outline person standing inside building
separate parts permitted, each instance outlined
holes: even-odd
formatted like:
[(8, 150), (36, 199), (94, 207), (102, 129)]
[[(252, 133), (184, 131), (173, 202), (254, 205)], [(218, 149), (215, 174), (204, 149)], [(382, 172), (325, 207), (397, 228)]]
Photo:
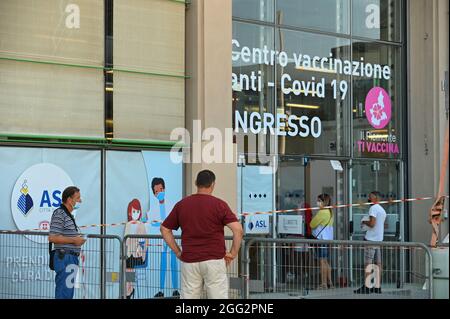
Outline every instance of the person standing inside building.
[[(333, 219), (332, 210), (323, 208), (331, 205), (331, 197), (327, 194), (320, 194), (317, 198), (317, 206), (321, 208), (311, 221), (310, 226), (312, 230), (312, 235), (319, 240), (333, 240), (334, 233), (333, 224)], [(317, 248), (317, 257), (320, 262), (321, 283), (318, 287), (318, 289), (326, 289), (334, 287), (331, 275), (331, 268), (329, 262), (329, 247), (326, 246)]]
[[(212, 195), (215, 185), (215, 174), (209, 170), (199, 172), (196, 179), (197, 193), (187, 197), (176, 204), (171, 212), (160, 227), (161, 233), (167, 244), (181, 261), (181, 299), (199, 299), (205, 284), (208, 299), (228, 299), (228, 280), (225, 268), (237, 257), (243, 234), (242, 227), (234, 214), (226, 203)], [(233, 234), (233, 243), (230, 251), (226, 251), (224, 235), (224, 226), (229, 227)], [(172, 231), (181, 228), (181, 243), (182, 249), (176, 244)]]
[(55, 299), (73, 299), (74, 293), (75, 280), (78, 271), (79, 259), (81, 247), (86, 241), (80, 234), (73, 215), (80, 207), (81, 201), (80, 190), (74, 186), (70, 186), (63, 191), (62, 198), (62, 205), (54, 211), (51, 219), (49, 235), (49, 242), (53, 243), (55, 247), (55, 253), (53, 256), (54, 269), (56, 273), (55, 282)]
[[(382, 262), (380, 246), (365, 246), (364, 252), (365, 274), (365, 283), (358, 289), (353, 292), (356, 294), (363, 294), (376, 293), (381, 294), (381, 282)], [(369, 194), (369, 202), (373, 203), (369, 210), (369, 219), (361, 221), (361, 224), (366, 226), (369, 228), (366, 232), (364, 240), (371, 242), (379, 242), (383, 241), (384, 235), (384, 225), (386, 217), (386, 213), (382, 206), (379, 203), (381, 199), (381, 195), (378, 191), (374, 191)], [(374, 274), (375, 283), (372, 283), (372, 274)]]

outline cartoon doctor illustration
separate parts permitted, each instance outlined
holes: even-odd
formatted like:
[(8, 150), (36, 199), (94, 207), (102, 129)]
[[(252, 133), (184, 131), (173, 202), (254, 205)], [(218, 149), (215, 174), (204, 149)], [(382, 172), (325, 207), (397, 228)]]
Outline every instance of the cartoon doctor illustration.
[[(160, 217), (161, 221), (164, 221), (166, 217), (165, 202), (165, 183), (164, 179), (158, 177), (152, 178), (151, 187), (154, 195), (157, 199), (159, 203), (160, 213)], [(167, 266), (167, 254), (168, 246), (164, 241), (163, 247), (161, 252), (160, 273), (160, 291), (153, 297), (160, 298), (164, 297), (165, 281)], [(169, 249), (170, 251), (171, 266), (172, 284), (173, 288), (175, 289), (172, 294), (173, 297), (177, 297), (180, 295), (177, 289), (179, 285), (178, 282), (178, 262), (175, 253)], [(161, 223), (151, 225), (159, 227)]]

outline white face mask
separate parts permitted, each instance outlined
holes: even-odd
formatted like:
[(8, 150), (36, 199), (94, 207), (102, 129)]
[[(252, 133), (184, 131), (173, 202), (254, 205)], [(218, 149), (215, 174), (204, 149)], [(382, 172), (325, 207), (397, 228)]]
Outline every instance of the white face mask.
[(322, 202), (321, 201), (317, 201), (317, 207), (321, 207), (322, 206)]
[(140, 212), (139, 210), (132, 209), (132, 217), (133, 221), (135, 221), (139, 220)]
[(72, 207), (73, 207), (73, 210), (77, 210), (80, 209), (81, 205), (81, 200), (82, 202), (81, 197), (79, 202), (75, 202), (75, 200), (73, 201), (76, 203), (74, 203)]

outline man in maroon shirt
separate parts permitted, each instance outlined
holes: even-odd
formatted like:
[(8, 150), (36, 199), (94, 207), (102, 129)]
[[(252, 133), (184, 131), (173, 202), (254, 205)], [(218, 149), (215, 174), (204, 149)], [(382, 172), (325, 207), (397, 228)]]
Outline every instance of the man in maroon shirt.
[[(207, 169), (198, 173), (196, 181), (197, 193), (187, 197), (176, 204), (171, 212), (160, 227), (161, 233), (167, 244), (181, 261), (181, 299), (197, 299), (201, 297), (204, 284), (207, 291), (207, 297), (213, 299), (228, 299), (228, 280), (225, 268), (237, 257), (243, 234), (242, 226), (226, 202), (212, 196), (215, 184), (215, 174)], [(225, 247), (224, 226), (229, 227), (233, 233), (233, 242), (231, 250), (227, 252)], [(181, 228), (181, 242), (182, 250), (177, 244), (171, 231)]]

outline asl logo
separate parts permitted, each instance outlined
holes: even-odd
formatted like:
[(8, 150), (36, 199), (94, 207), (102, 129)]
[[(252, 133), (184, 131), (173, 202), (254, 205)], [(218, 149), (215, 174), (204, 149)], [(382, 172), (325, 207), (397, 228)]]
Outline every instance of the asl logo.
[(24, 180), (21, 190), (20, 189), (21, 194), (16, 205), (23, 214), (25, 217), (32, 210), (33, 206), (33, 201), (32, 197), (28, 194), (28, 191), (27, 180)]
[(260, 221), (256, 221), (255, 226), (257, 228), (266, 228), (267, 226), (264, 220), (258, 220)]
[[(18, 230), (40, 230), (45, 231), (49, 230), (49, 223), (53, 211), (61, 205), (61, 195), (64, 189), (73, 184), (72, 180), (64, 170), (54, 164), (44, 163), (40, 163), (32, 166), (25, 170), (18, 178), (12, 192), (11, 203), (11, 213)], [(26, 237), (34, 241), (47, 240), (43, 237), (38, 239), (39, 236)]]
[(252, 221), (248, 223), (248, 227), (250, 230), (254, 230), (252, 229), (255, 228), (255, 230), (259, 228), (263, 228), (265, 229), (267, 227), (266, 222), (265, 220), (257, 220), (254, 224)]

